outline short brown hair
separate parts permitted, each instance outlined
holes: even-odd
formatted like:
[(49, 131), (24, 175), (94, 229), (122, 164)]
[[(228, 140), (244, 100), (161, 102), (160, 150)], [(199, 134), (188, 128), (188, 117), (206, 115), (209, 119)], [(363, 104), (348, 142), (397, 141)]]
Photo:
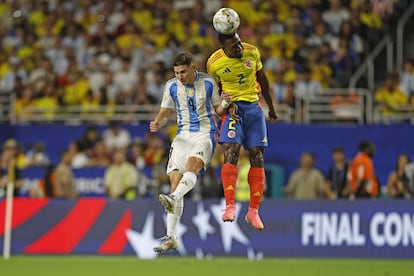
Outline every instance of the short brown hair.
[(178, 54), (175, 58), (173, 64), (173, 66), (179, 66), (183, 65), (190, 66), (193, 62), (193, 55), (189, 52), (185, 52)]

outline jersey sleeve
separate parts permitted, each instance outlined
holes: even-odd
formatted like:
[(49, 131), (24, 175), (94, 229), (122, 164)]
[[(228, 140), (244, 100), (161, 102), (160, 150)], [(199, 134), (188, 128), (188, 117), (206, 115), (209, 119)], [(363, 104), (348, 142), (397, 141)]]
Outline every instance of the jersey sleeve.
[(208, 70), (208, 74), (216, 81), (214, 82), (220, 82), (220, 80), (218, 76), (215, 71), (211, 69), (212, 65)]
[(161, 102), (161, 106), (162, 108), (175, 109), (175, 103), (170, 92), (171, 87), (171, 83), (167, 83), (165, 86), (163, 93), (162, 101)]
[(214, 61), (210, 58), (207, 62), (206, 66), (207, 68), (207, 72), (217, 83), (221, 81), (220, 80), (217, 74), (216, 73), (214, 63)]

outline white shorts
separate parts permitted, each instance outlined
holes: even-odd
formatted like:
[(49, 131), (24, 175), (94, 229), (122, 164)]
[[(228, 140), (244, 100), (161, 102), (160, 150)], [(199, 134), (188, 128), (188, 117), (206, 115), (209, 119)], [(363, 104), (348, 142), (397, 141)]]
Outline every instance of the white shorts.
[(200, 173), (203, 173), (209, 166), (213, 156), (216, 142), (214, 136), (208, 133), (181, 133), (176, 136), (172, 142), (169, 155), (169, 159), (166, 172), (169, 175), (172, 171), (177, 170), (183, 174), (185, 171), (186, 163), (189, 157), (196, 157), (200, 159), (204, 162), (204, 170)]

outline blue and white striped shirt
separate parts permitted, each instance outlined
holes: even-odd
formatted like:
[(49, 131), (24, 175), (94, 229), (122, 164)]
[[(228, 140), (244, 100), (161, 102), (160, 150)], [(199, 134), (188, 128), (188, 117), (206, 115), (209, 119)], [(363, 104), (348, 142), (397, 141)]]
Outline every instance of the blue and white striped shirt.
[(211, 76), (205, 73), (196, 72), (196, 78), (193, 84), (184, 85), (176, 78), (171, 79), (166, 83), (163, 94), (161, 105), (162, 108), (176, 109), (177, 113), (177, 119), (178, 129), (177, 133), (187, 132), (194, 133), (192, 132), (215, 133), (217, 130), (217, 126), (213, 116), (214, 106), (220, 104), (221, 100), (218, 90), (218, 85)]

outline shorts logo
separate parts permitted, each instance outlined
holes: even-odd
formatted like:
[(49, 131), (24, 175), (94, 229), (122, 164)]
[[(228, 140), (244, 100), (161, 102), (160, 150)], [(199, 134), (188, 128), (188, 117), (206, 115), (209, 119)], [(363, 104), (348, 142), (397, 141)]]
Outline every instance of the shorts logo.
[(230, 138), (234, 138), (236, 135), (235, 131), (231, 130), (229, 132), (228, 130), (227, 136)]
[(198, 152), (195, 154), (202, 156), (203, 156), (203, 152)]
[(251, 59), (250, 61), (249, 59), (245, 61), (245, 66), (248, 68), (252, 68), (252, 64), (253, 66)]

